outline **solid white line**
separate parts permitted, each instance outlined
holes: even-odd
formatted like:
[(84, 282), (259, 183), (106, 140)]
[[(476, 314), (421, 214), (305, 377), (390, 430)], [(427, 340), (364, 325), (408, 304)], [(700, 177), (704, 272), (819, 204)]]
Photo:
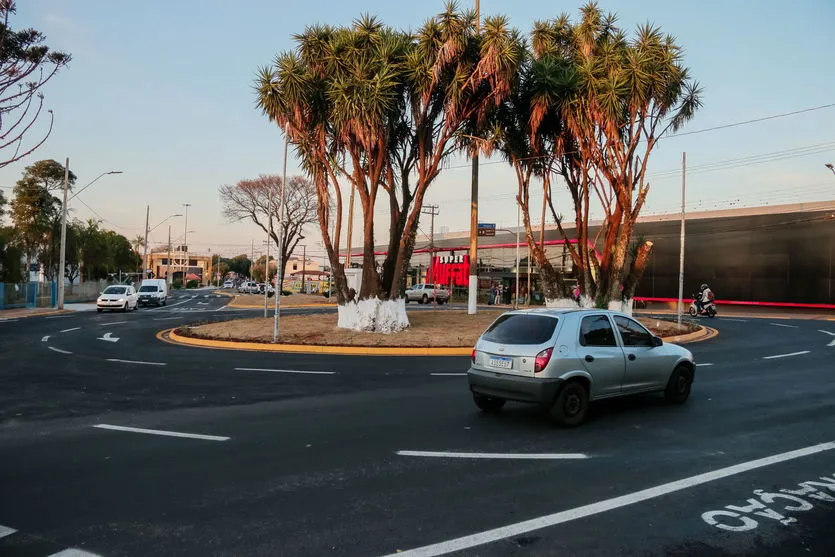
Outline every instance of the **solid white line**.
[(332, 375), (337, 372), (323, 371), (316, 371), (294, 370), (273, 369), (251, 368), (234, 368), (234, 370), (239, 371), (259, 371), (279, 373), (305, 374), (324, 375)]
[(89, 552), (73, 548), (69, 548), (56, 553), (52, 554), (46, 557), (100, 557), (100, 555)]
[(52, 346), (48, 346), (49, 349), (56, 352), (63, 354), (72, 354), (72, 352), (60, 349)]
[(386, 557), (430, 557), (448, 554), (557, 525), (631, 505), (767, 466), (835, 449), (835, 442), (828, 442), (734, 465), (609, 499), (540, 517), (414, 549), (391, 554)]
[(71, 315), (57, 315), (59, 316), (55, 316), (45, 317), (45, 319), (59, 319), (71, 317)]
[(128, 323), (130, 321), (116, 321), (118, 322), (103, 323), (99, 324), (102, 326), (106, 326), (120, 324)]
[(770, 325), (775, 326), (787, 328), (799, 328), (798, 326), (792, 325), (788, 325), (777, 323), (770, 323)]
[(42, 336), (41, 342), (47, 342), (50, 337), (51, 336), (47, 335), (43, 337)]
[(75, 328), (70, 328), (59, 331), (61, 333), (71, 332), (72, 331), (79, 330), (82, 328), (80, 327), (73, 327)]
[(19, 319), (7, 318), (2, 318), (4, 319), (0, 319), (0, 322), (5, 323), (11, 323), (19, 321), (17, 320)]
[(729, 318), (725, 317), (721, 317), (720, 320), (723, 321), (743, 322), (748, 322), (748, 320), (747, 319)]
[(148, 365), (157, 366), (166, 366), (168, 363), (160, 362), (154, 362), (138, 361), (119, 359), (112, 358), (105, 361), (114, 362), (132, 364)]
[(0, 526), (0, 538), (14, 534), (18, 530), (1, 525)]
[(789, 357), (803, 355), (810, 353), (810, 351), (806, 350), (808, 351), (802, 351), (784, 354), (775, 355), (761, 358), (766, 360), (775, 359)]
[(189, 438), (214, 441), (227, 441), (231, 437), (199, 434), (186, 433), (162, 430), (157, 430), (105, 424), (97, 424), (92, 427), (102, 429), (148, 434), (184, 438)]
[(435, 458), (487, 459), (518, 460), (576, 460), (589, 458), (586, 454), (580, 453), (476, 453), (454, 452), (419, 451), (401, 450), (395, 453), (400, 456), (428, 457)]
[(431, 376), (466, 376), (466, 373), (430, 373)]
[(154, 319), (154, 321), (169, 320), (176, 319), (180, 319), (180, 317), (178, 316), (173, 316), (175, 317), (159, 318)]
[(698, 367), (708, 366), (712, 366), (715, 364), (711, 363), (699, 363), (695, 365)]
[(833, 336), (835, 336), (835, 333), (829, 331), (823, 330), (818, 330), (819, 332)]

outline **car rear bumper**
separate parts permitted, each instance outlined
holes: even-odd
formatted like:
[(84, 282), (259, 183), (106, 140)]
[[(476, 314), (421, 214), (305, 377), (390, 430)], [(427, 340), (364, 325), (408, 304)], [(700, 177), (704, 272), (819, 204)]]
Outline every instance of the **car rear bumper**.
[(471, 368), (468, 372), (468, 377), (470, 388), (473, 393), (488, 397), (516, 401), (549, 404), (555, 399), (558, 390), (563, 380), (558, 378), (546, 378), (524, 377), (479, 370)]

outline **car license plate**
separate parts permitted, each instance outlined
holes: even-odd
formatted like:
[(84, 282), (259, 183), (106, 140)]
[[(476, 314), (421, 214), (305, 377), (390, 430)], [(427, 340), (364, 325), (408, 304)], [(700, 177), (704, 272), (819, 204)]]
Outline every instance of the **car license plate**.
[(506, 369), (512, 369), (512, 358), (502, 357), (491, 357), (488, 362), (491, 367)]

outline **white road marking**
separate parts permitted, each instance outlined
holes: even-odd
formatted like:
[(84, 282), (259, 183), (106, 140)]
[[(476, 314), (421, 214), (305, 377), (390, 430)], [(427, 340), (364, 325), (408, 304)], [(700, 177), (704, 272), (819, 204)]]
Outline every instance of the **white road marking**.
[[(833, 336), (835, 336), (835, 333), (828, 331), (823, 330), (819, 330), (819, 332), (827, 334)], [(834, 340), (827, 344), (828, 347), (835, 347), (835, 340)]]
[(770, 325), (775, 326), (787, 328), (799, 328), (798, 326), (792, 325), (788, 325), (777, 323), (770, 323)]
[(7, 318), (2, 318), (1, 320), (0, 318), (0, 322), (9, 323), (17, 322), (18, 320), (19, 319)]
[(208, 302), (197, 302), (198, 305), (208, 305)]
[(474, 459), (528, 460), (573, 460), (586, 459), (591, 458), (587, 455), (582, 453), (476, 453), (454, 452), (419, 451), (401, 450), (395, 453), (400, 456), (428, 457), (433, 458), (451, 458)]
[(100, 340), (115, 343), (119, 341), (121, 337), (112, 337), (112, 333), (108, 332), (103, 335), (103, 337), (98, 337), (97, 340)]
[(115, 325), (127, 323), (130, 321), (118, 321), (116, 322), (103, 323), (99, 324), (102, 326)]
[(82, 328), (80, 327), (73, 327), (75, 328), (70, 328), (59, 331), (60, 333), (64, 333), (74, 331), (79, 330)]
[(466, 373), (430, 373), (431, 376), (466, 376)]
[(46, 557), (100, 557), (100, 555), (89, 552), (73, 548), (69, 548), (56, 553), (52, 554)]
[(186, 433), (162, 430), (158, 430), (138, 428), (106, 424), (97, 424), (92, 427), (103, 429), (118, 431), (139, 433), (184, 438), (189, 438), (214, 441), (227, 441), (231, 437), (199, 434)]
[(111, 358), (105, 360), (111, 362), (134, 364), (146, 365), (159, 366), (165, 366), (168, 364), (164, 362), (155, 362), (139, 361)]
[(810, 351), (806, 350), (808, 351), (802, 351), (784, 354), (775, 355), (771, 356), (764, 357), (761, 359), (766, 359), (766, 360), (782, 358), (795, 356), (804, 355), (810, 353)]
[(41, 342), (47, 342), (50, 337), (51, 336), (47, 335), (43, 337), (42, 336)]
[(0, 526), (0, 538), (14, 534), (18, 530), (1, 525)]
[(711, 366), (715, 365), (712, 363), (699, 363), (695, 365), (698, 367)]
[(209, 296), (211, 295), (205, 295), (202, 297), (207, 298), (211, 297)]
[(742, 322), (748, 322), (748, 320), (746, 319), (730, 318), (724, 317), (720, 317), (721, 321), (725, 321)]
[(580, 519), (631, 505), (761, 468), (835, 449), (835, 442), (827, 442), (738, 464), (612, 498), (567, 510), (454, 539), (405, 551), (399, 551), (385, 557), (434, 557), (468, 549), (530, 532)]
[(71, 315), (57, 315), (59, 316), (55, 316), (45, 317), (45, 319), (59, 319), (71, 317)]
[(175, 319), (180, 319), (180, 317), (176, 316), (173, 317), (159, 318), (154, 319), (154, 321), (170, 320)]
[(48, 346), (49, 349), (56, 352), (63, 354), (72, 354), (72, 352), (60, 349), (52, 346)]
[(279, 373), (303, 374), (326, 375), (332, 375), (337, 372), (325, 371), (318, 371), (296, 370), (271, 369), (255, 368), (234, 368), (234, 370), (239, 371), (259, 371)]

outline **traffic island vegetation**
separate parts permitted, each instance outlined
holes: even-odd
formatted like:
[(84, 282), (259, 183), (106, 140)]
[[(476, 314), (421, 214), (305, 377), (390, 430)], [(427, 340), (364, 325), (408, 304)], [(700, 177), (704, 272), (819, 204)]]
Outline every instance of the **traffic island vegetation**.
[[(483, 332), (502, 312), (497, 310), (483, 311), (469, 316), (465, 310), (434, 309), (409, 312), (410, 328), (397, 334), (384, 335), (337, 328), (331, 314), (314, 314), (285, 316), (280, 319), (281, 344), (321, 346), (450, 348), (472, 347)], [(210, 340), (264, 343), (272, 343), (274, 322), (272, 317), (264, 318), (252, 318), (180, 327), (175, 332), (180, 336)], [(696, 332), (700, 326), (684, 321), (680, 330), (675, 322), (652, 318), (638, 318), (641, 322), (655, 334), (664, 338)]]

